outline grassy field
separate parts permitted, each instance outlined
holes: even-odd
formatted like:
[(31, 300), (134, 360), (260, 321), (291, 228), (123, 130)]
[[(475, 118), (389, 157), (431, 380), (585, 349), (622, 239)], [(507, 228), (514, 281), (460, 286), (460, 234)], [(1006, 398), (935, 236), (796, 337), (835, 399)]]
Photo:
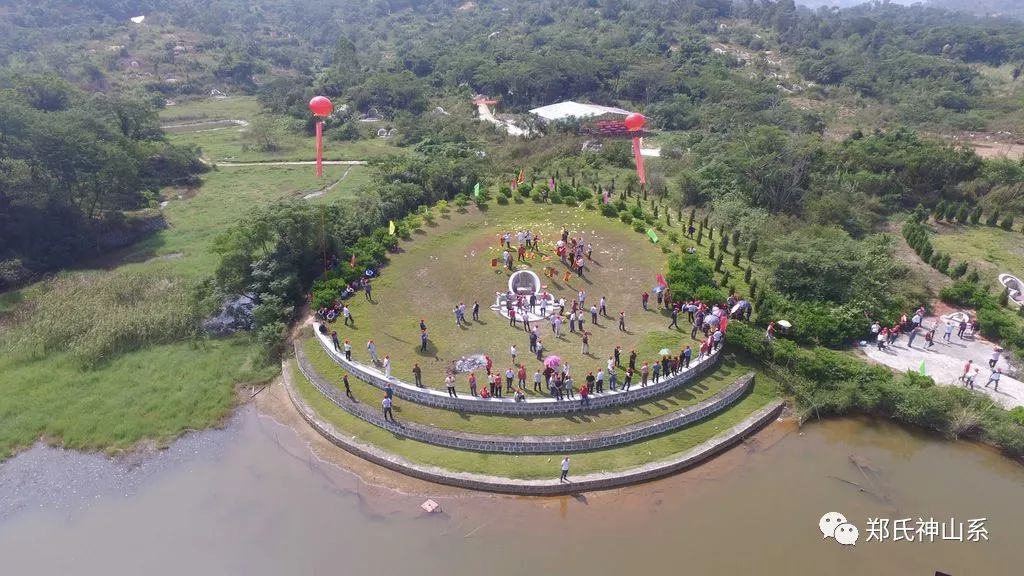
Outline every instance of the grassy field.
[[(547, 436), (565, 434), (577, 434), (618, 428), (666, 415), (702, 401), (721, 390), (753, 369), (730, 356), (723, 359), (713, 372), (707, 373), (692, 383), (656, 400), (625, 407), (572, 416), (524, 418), (477, 414), (465, 414), (418, 405), (410, 402), (396, 401), (394, 408), (397, 419), (435, 426), (445, 429), (484, 434), (511, 435), (536, 435)], [(307, 356), (317, 372), (341, 388), (342, 369), (329, 358), (315, 339), (310, 338), (303, 343)], [(358, 402), (377, 407), (381, 398), (380, 389), (350, 377), (353, 395)]]
[(1000, 228), (980, 225), (970, 226), (961, 226), (941, 224), (935, 226), (937, 233), (930, 238), (936, 250), (950, 254), (954, 262), (966, 260), (979, 270), (983, 282), (992, 285), (998, 284), (998, 275), (1005, 272), (1019, 276), (1024, 275), (1024, 235), (1017, 231), (1006, 231)]
[[(291, 377), (300, 395), (320, 416), (329, 422), (343, 434), (393, 453), (417, 464), (437, 466), (454, 471), (526, 479), (557, 477), (559, 456), (531, 455), (515, 456), (462, 451), (434, 446), (399, 437), (385, 430), (364, 422), (335, 406), (307, 382), (293, 362), (289, 368)], [(621, 470), (668, 458), (694, 447), (740, 422), (775, 397), (775, 384), (759, 374), (754, 389), (738, 402), (712, 419), (651, 439), (624, 446), (580, 454), (573, 456), (572, 474)]]
[[(168, 137), (173, 144), (194, 145), (201, 149), (204, 157), (214, 162), (306, 161), (315, 159), (314, 137), (302, 134), (283, 132), (277, 136), (278, 149), (266, 152), (253, 149), (247, 145), (246, 136), (247, 127), (215, 125), (203, 125), (199, 123), (223, 120), (241, 120), (253, 123), (260, 114), (260, 105), (253, 96), (233, 96), (224, 99), (203, 98), (180, 103), (162, 110), (160, 116), (163, 126), (177, 126), (168, 130)], [(391, 144), (389, 140), (376, 137), (376, 132), (384, 123), (368, 123), (360, 126), (361, 139), (354, 141), (334, 141), (329, 138), (325, 139), (324, 156), (326, 160), (366, 160), (405, 152)]]
[[(530, 375), (540, 365), (530, 353), (527, 332), (511, 327), (506, 319), (490, 309), (496, 291), (507, 289), (508, 271), (490, 267), (491, 259), (500, 256), (497, 240), (499, 232), (524, 228), (540, 232), (547, 253), (563, 225), (594, 244), (594, 261), (583, 280), (574, 277), (565, 285), (561, 279), (562, 267), (555, 256), (548, 262), (533, 260), (528, 265), (542, 275), (544, 265), (560, 269), (557, 278), (544, 280), (556, 297), (565, 297), (568, 304), (579, 289), (587, 291), (587, 306), (607, 296), (609, 316), (592, 326), (588, 312), (586, 329), (591, 332), (589, 355), (581, 354), (581, 336), (569, 333), (566, 322), (561, 339), (554, 337), (548, 322), (538, 325), (547, 355), (555, 354), (571, 364), (578, 379), (604, 365), (616, 345), (623, 347), (622, 362), (634, 348), (639, 362), (657, 359), (661, 347), (677, 352), (691, 340), (684, 315), (679, 329), (667, 330), (670, 320), (666, 311), (656, 309), (653, 295), (649, 311), (642, 310), (640, 294), (655, 287), (655, 275), (665, 270), (667, 256), (644, 236), (621, 223), (580, 207), (527, 204), (491, 207), (486, 213), (453, 214), (402, 245), (402, 253), (395, 255), (374, 284), (374, 303), (359, 296), (349, 301), (356, 326), (332, 325), (342, 339), (352, 340), (355, 358), (366, 358), (365, 343), (373, 338), (380, 356), (391, 355), (393, 374), (410, 381), (413, 363), (420, 363), (426, 386), (441, 389), (446, 369), (454, 359), (475, 354), (488, 354), (502, 373), (511, 363), (509, 348), (514, 343), (518, 349), (518, 362), (525, 363)], [(455, 324), (452, 308), (461, 301), (471, 307), (474, 300), (481, 302), (480, 321), (459, 328)], [(427, 352), (420, 352), (418, 319), (426, 321), (430, 340)], [(618, 311), (626, 312), (627, 332), (617, 330)]]

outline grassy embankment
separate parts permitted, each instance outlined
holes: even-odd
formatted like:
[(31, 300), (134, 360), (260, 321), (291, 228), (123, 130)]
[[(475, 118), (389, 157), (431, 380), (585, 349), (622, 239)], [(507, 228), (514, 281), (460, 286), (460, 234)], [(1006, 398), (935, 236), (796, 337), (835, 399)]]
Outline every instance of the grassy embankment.
[[(0, 460), (40, 439), (73, 448), (119, 450), (150, 438), (163, 444), (189, 429), (207, 427), (227, 416), (234, 404), (234, 386), (268, 379), (278, 370), (261, 362), (259, 347), (244, 335), (221, 340), (196, 339), (194, 318), (198, 311), (190, 297), (194, 284), (214, 271), (218, 257), (212, 252), (213, 238), (254, 206), (315, 191), (341, 178), (347, 166), (327, 166), (323, 182), (316, 179), (310, 166), (234, 168), (207, 173), (200, 189), (164, 191), (169, 203), (164, 210), (169, 228), (94, 265), (97, 269), (71, 272), (0, 297), (0, 404)], [(325, 194), (327, 200), (357, 193), (360, 179), (350, 177)]]
[[(399, 437), (383, 429), (364, 422), (335, 406), (307, 382), (293, 362), (289, 367), (291, 377), (299, 394), (320, 416), (330, 423), (342, 434), (400, 456), (413, 463), (444, 468), (452, 471), (490, 475), (511, 478), (531, 479), (555, 477), (558, 473), (559, 455), (504, 455), (462, 451), (434, 446)], [(735, 425), (776, 397), (774, 383), (759, 374), (753, 391), (714, 418), (655, 438), (620, 447), (573, 455), (572, 474), (622, 470), (648, 463), (664, 460), (690, 449)]]
[[(399, 400), (395, 402), (395, 417), (403, 421), (420, 423), (444, 429), (483, 434), (508, 435), (534, 435), (545, 436), (567, 434), (577, 434), (614, 429), (667, 415), (705, 400), (751, 370), (751, 366), (741, 363), (733, 355), (727, 355), (713, 371), (701, 376), (698, 380), (657, 399), (625, 407), (571, 416), (524, 418), (477, 414), (462, 414), (453, 411), (433, 408)], [(309, 338), (303, 343), (307, 356), (317, 373), (332, 381), (340, 390), (343, 370), (329, 358), (315, 339)], [(353, 395), (358, 402), (374, 407), (379, 404), (383, 393), (377, 388), (350, 377), (350, 382)], [(527, 387), (533, 387), (530, 380)], [(460, 383), (460, 389), (467, 386)]]

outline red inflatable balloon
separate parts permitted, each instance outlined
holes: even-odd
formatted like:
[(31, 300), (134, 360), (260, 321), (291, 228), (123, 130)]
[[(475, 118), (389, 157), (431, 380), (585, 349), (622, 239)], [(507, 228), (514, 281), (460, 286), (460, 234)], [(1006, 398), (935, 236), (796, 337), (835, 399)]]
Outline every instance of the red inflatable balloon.
[(646, 122), (646, 118), (642, 115), (638, 113), (632, 113), (627, 115), (624, 121), (625, 125), (629, 131), (638, 131), (642, 129)]
[(327, 97), (321, 96), (314, 96), (309, 103), (309, 108), (314, 116), (323, 117), (329, 116), (333, 110), (333, 104)]

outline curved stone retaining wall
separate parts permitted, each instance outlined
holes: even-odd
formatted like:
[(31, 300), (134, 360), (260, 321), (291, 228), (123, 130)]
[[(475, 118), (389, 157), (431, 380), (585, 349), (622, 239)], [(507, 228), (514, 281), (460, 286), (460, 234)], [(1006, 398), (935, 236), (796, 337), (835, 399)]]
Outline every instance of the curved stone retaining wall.
[(516, 402), (511, 398), (483, 398), (464, 395), (457, 398), (450, 397), (447, 392), (426, 388), (420, 388), (392, 376), (387, 381), (379, 370), (356, 361), (347, 361), (341, 352), (335, 351), (329, 336), (321, 335), (313, 325), (314, 335), (332, 360), (358, 379), (384, 390), (386, 383), (391, 384), (395, 396), (404, 400), (428, 406), (464, 412), (521, 416), (548, 416), (575, 413), (621, 406), (647, 400), (664, 394), (693, 379), (718, 362), (721, 350), (700, 361), (692, 361), (690, 369), (670, 378), (662, 378), (660, 382), (643, 387), (634, 384), (630, 391), (608, 391), (598, 394), (592, 394), (589, 406), (584, 407), (577, 401), (561, 401), (547, 397)]
[(674, 430), (703, 419), (728, 407), (745, 394), (754, 383), (754, 373), (749, 373), (702, 402), (663, 416), (617, 429), (577, 435), (559, 436), (510, 436), (475, 434), (438, 428), (413, 422), (395, 422), (384, 420), (378, 407), (356, 402), (348, 398), (335, 386), (313, 369), (300, 343), (295, 344), (296, 360), (300, 370), (310, 383), (341, 409), (367, 422), (407, 438), (439, 446), (473, 451), (518, 454), (544, 454), (588, 451), (631, 443)]
[(304, 419), (319, 433), (329, 441), (347, 451), (376, 464), (397, 472), (428, 481), (469, 489), (509, 494), (538, 496), (572, 494), (588, 491), (610, 489), (657, 479), (692, 467), (730, 448), (778, 417), (784, 407), (783, 400), (771, 402), (734, 427), (690, 450), (671, 459), (617, 472), (591, 474), (579, 476), (570, 475), (571, 483), (558, 483), (557, 461), (553, 467), (552, 478), (543, 480), (522, 480), (456, 472), (441, 468), (421, 465), (410, 462), (401, 457), (342, 434), (329, 423), (321, 419), (294, 390), (289, 370), (285, 364), (283, 371), (285, 387), (291, 400)]

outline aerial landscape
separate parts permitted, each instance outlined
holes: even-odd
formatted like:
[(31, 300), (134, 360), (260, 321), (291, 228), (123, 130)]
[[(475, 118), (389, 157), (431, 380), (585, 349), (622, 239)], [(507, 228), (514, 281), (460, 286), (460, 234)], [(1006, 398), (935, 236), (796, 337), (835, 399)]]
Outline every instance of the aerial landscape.
[(822, 0), (161, 0), (0, 0), (0, 556), (11, 574), (493, 573), (609, 574), (635, 570), (705, 574), (1015, 574), (1024, 561), (1024, 237), (1024, 8), (1013, 0), (834, 1)]

